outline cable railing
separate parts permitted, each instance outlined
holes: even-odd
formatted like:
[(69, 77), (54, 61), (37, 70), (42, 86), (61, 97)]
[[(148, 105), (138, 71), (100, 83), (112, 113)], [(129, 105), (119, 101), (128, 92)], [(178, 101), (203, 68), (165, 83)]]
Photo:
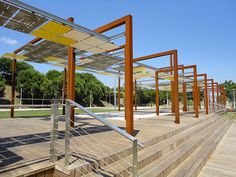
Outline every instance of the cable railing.
[[(58, 133), (58, 122), (59, 118), (58, 111), (58, 103), (56, 99), (52, 107), (52, 115), (51, 119), (52, 125), (51, 133), (50, 156), (50, 160), (54, 162), (58, 161), (58, 149), (57, 145), (58, 137), (63, 136), (64, 140), (64, 162), (61, 161), (61, 165), (68, 168), (72, 166), (76, 168), (80, 168), (81, 175), (89, 173), (93, 174), (94, 173), (102, 176), (102, 174), (109, 174), (113, 173), (117, 174), (124, 173), (130, 176), (137, 176), (138, 172), (138, 146), (143, 147), (143, 144), (139, 142), (136, 138), (125, 132), (126, 131), (111, 123), (106, 119), (101, 116), (94, 113), (75, 102), (71, 100), (66, 100), (65, 130), (64, 133)], [(71, 110), (70, 112), (72, 106), (81, 110), (89, 116), (90, 120), (87, 122), (81, 122), (79, 117), (77, 122), (70, 119), (71, 115)], [(132, 162), (123, 160), (123, 157), (132, 156)], [(120, 164), (117, 163), (115, 168), (110, 164), (119, 160)], [(131, 147), (128, 146), (128, 142), (132, 143)], [(99, 136), (102, 131), (103, 133), (102, 137)], [(87, 125), (89, 121), (92, 126)], [(70, 126), (73, 122), (74, 127)], [(96, 123), (92, 121), (93, 118), (96, 122)], [(125, 141), (123, 145), (121, 141)], [(116, 136), (114, 132), (118, 133)], [(81, 125), (84, 123), (86, 126)], [(102, 139), (105, 137), (106, 139)], [(109, 141), (105, 141), (109, 139)]]

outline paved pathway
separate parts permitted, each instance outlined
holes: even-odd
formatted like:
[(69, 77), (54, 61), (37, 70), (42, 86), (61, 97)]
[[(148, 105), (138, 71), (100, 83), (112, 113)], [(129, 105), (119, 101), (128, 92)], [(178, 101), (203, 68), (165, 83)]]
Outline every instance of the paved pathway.
[(236, 122), (234, 122), (229, 129), (222, 140), (219, 144), (214, 152), (208, 161), (199, 175), (199, 177), (236, 177)]

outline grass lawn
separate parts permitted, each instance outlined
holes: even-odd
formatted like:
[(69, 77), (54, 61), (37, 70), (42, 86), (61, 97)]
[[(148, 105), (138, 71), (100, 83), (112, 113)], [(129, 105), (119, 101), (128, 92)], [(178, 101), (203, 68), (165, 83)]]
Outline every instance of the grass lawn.
[[(51, 110), (27, 110), (17, 111), (16, 109), (15, 114), (15, 118), (25, 118), (30, 117), (28, 118), (32, 117), (47, 116), (51, 115)], [(94, 112), (94, 113), (105, 112), (111, 112), (116, 111), (112, 108), (91, 108), (90, 110)], [(1, 111), (0, 114), (0, 119), (3, 118), (9, 118), (10, 116), (10, 110), (8, 111)], [(76, 111), (75, 109), (76, 114), (86, 114), (81, 110), (76, 109)], [(59, 110), (59, 114), (62, 114), (62, 110)]]
[(236, 120), (236, 112), (227, 112), (226, 114), (225, 112), (225, 117), (230, 118), (228, 119)]

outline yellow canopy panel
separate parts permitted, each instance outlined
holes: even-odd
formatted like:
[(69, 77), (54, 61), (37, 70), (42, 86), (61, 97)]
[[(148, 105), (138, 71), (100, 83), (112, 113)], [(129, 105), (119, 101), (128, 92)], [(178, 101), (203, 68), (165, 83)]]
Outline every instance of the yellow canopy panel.
[(75, 66), (75, 69), (78, 70), (84, 70), (84, 68), (83, 67)]
[(24, 60), (28, 58), (28, 57), (21, 55), (14, 54), (12, 53), (4, 53), (6, 54), (2, 55), (2, 58), (6, 58), (20, 60)]
[(67, 65), (66, 64), (56, 63), (52, 65), (65, 68), (67, 68)]
[(134, 78), (138, 79), (143, 78), (148, 78), (153, 77), (153, 74), (149, 73), (137, 73), (139, 74), (135, 74), (134, 77)]
[(97, 72), (100, 74), (111, 76), (115, 76), (115, 74), (113, 74), (102, 71), (103, 72)]
[(148, 69), (147, 68), (142, 66), (137, 66), (139, 67), (134, 67), (133, 70), (133, 72), (144, 72)]
[(65, 45), (74, 47), (80, 50), (84, 50), (95, 53), (100, 53), (117, 48), (118, 46), (112, 43), (103, 40), (85, 33), (80, 32), (62, 24), (52, 21), (50, 21), (43, 25), (39, 28), (31, 32), (32, 35), (51, 41)]
[(60, 62), (64, 62), (67, 60), (60, 58), (51, 56), (44, 59), (44, 60), (52, 62), (57, 62), (62, 63)]
[(174, 76), (172, 75), (168, 76), (165, 76), (164, 79), (167, 80), (174, 81)]
[(32, 35), (49, 40), (55, 42), (65, 45), (69, 46), (75, 43), (76, 43), (76, 41), (72, 39), (68, 38), (64, 36), (62, 36), (63, 34), (72, 30), (72, 28), (55, 22), (54, 21), (50, 21), (43, 25), (39, 28), (31, 32)]

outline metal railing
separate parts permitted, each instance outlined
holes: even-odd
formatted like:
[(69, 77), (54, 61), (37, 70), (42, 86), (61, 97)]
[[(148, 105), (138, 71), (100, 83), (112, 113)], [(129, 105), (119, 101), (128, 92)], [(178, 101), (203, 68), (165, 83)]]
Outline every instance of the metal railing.
[[(83, 160), (86, 161), (86, 158), (89, 158), (90, 153), (97, 158), (99, 154), (103, 154), (108, 160), (102, 159), (102, 163), (110, 167), (114, 171), (118, 172), (108, 163), (116, 161), (109, 155), (109, 153), (117, 156), (118, 160), (119, 159), (125, 158), (120, 155), (111, 148), (104, 145), (100, 142), (86, 130), (80, 126), (78, 126), (79, 130), (70, 126), (71, 122), (75, 123), (70, 119), (71, 115), (71, 110), (70, 112), (72, 106), (81, 110), (93, 118), (111, 129), (111, 130), (116, 132), (132, 143), (132, 164), (128, 164), (132, 166), (132, 170), (124, 169), (127, 174), (134, 176), (138, 176), (138, 145), (143, 147), (143, 144), (139, 142), (136, 138), (129, 134), (124, 130), (113, 124), (108, 121), (101, 116), (96, 114), (77, 103), (71, 100), (66, 99), (66, 104), (65, 129), (64, 135), (63, 133), (64, 139), (64, 166), (66, 167), (72, 163), (75, 163), (75, 159), (71, 160), (74, 152), (78, 156)], [(58, 122), (59, 118), (58, 111), (58, 103), (55, 99), (52, 109), (51, 124), (51, 135), (50, 154), (50, 158), (51, 162), (56, 162), (58, 158), (58, 150), (57, 144), (58, 136), (61, 136), (63, 134), (58, 133)], [(82, 149), (83, 148), (80, 141), (76, 136), (82, 137), (83, 135), (87, 135), (84, 139), (87, 147), (86, 151), (83, 151), (84, 155), (81, 155)], [(95, 161), (96, 165), (92, 166), (91, 165), (92, 171), (96, 171), (96, 173), (100, 174), (99, 170), (95, 167), (101, 166)], [(102, 147), (102, 150), (94, 146), (94, 142), (97, 142), (97, 146)], [(93, 147), (95, 149), (88, 150)], [(94, 159), (90, 158), (90, 162)], [(86, 173), (90, 173), (86, 169)], [(129, 172), (132, 171), (132, 173)]]

